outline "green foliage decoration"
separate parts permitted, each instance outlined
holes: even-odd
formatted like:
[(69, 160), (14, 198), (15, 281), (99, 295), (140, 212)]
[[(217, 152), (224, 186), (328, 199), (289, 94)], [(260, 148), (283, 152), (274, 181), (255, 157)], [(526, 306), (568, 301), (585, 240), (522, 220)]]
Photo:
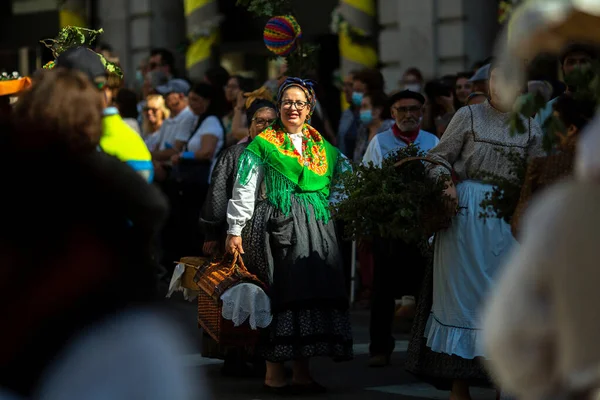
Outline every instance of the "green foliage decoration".
[(340, 187), (343, 187), (343, 200), (333, 206), (333, 214), (336, 218), (345, 222), (345, 236), (350, 239), (379, 238), (399, 239), (412, 244), (421, 245), (425, 248), (431, 232), (426, 231), (422, 221), (433, 213), (450, 221), (453, 215), (448, 212), (447, 202), (448, 198), (444, 193), (448, 176), (436, 180), (429, 176), (425, 162), (411, 161), (400, 167), (393, 166), (396, 162), (408, 157), (422, 157), (426, 155), (413, 144), (397, 151), (384, 160), (380, 168), (373, 165), (355, 165), (353, 169), (342, 174)]
[[(582, 68), (575, 68), (572, 72), (565, 76), (565, 82), (570, 89), (572, 96), (577, 100), (585, 100), (600, 104), (600, 61), (594, 61), (590, 67)], [(541, 95), (528, 94), (521, 96), (516, 106), (509, 119), (511, 132), (513, 134), (523, 134), (527, 133), (526, 127), (521, 117), (531, 118), (544, 109), (547, 103)], [(562, 122), (552, 113), (544, 123), (544, 129), (543, 146), (545, 151), (550, 152), (558, 143), (558, 134), (566, 130)]]
[(487, 193), (480, 205), (482, 209), (479, 214), (479, 217), (484, 219), (491, 218), (500, 218), (510, 223), (518, 203), (527, 168), (527, 157), (516, 151), (509, 151), (502, 149), (496, 149), (496, 151), (505, 157), (510, 166), (510, 175), (508, 178), (489, 171), (480, 172), (479, 179), (483, 182), (493, 186), (492, 192)]
[[(517, 152), (508, 152), (500, 150), (510, 164), (511, 178), (500, 177), (492, 172), (483, 172), (481, 177), (483, 181), (493, 186), (492, 192), (488, 194), (481, 204), (482, 210), (479, 217), (486, 218), (501, 218), (510, 223), (510, 221), (518, 203), (522, 185), (526, 175), (528, 159)], [(577, 68), (565, 77), (565, 81), (573, 97), (577, 100), (583, 100), (590, 101), (596, 104), (600, 104), (600, 61), (594, 61), (590, 67)], [(541, 95), (525, 94), (519, 100), (509, 119), (511, 134), (524, 134), (528, 131), (523, 121), (523, 117), (532, 118), (546, 106), (546, 102)], [(542, 140), (544, 150), (549, 153), (557, 148), (560, 143), (558, 134), (566, 132), (566, 128), (560, 119), (552, 113), (546, 120), (543, 127), (544, 133)]]
[(245, 8), (258, 17), (264, 17), (269, 18), (278, 15), (283, 15), (292, 14), (293, 9), (291, 0), (237, 0), (237, 5)]
[[(81, 46), (86, 46), (91, 47), (96, 41), (98, 37), (104, 33), (102, 28), (97, 30), (80, 27), (70, 26), (66, 26), (59, 31), (58, 35), (54, 38), (39, 41), (52, 51), (53, 56), (56, 60), (62, 53), (71, 48)], [(118, 75), (122, 79), (123, 73), (119, 66), (109, 61), (103, 55), (97, 54), (108, 72)], [(56, 62), (52, 61), (44, 65), (43, 69), (53, 69)]]

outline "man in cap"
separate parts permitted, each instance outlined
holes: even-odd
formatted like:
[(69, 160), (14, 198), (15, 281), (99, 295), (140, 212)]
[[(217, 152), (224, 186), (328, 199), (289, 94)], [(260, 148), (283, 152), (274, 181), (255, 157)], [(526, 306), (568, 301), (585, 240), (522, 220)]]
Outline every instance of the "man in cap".
[(375, 136), (370, 142), (363, 159), (363, 164), (367, 164), (371, 162), (376, 166), (381, 166), (383, 160), (397, 150), (410, 144), (413, 144), (426, 152), (438, 144), (439, 139), (431, 133), (421, 130), (420, 126), (423, 115), (423, 108), (425, 101), (425, 97), (420, 93), (408, 90), (403, 90), (392, 95), (389, 102), (391, 106), (391, 113), (396, 123), (390, 129)]
[(106, 153), (114, 156), (132, 167), (151, 183), (154, 173), (150, 154), (142, 138), (130, 127), (123, 121), (115, 107), (111, 107), (112, 101), (112, 93), (107, 84), (108, 78), (108, 72), (100, 58), (99, 54), (84, 46), (79, 46), (67, 50), (58, 56), (55, 66), (79, 71), (87, 75), (103, 96), (105, 106), (103, 124), (103, 135), (100, 141), (100, 148)]
[[(417, 246), (409, 245), (402, 241), (383, 238), (376, 238), (373, 242), (374, 262), (373, 285), (371, 301), (370, 338), (370, 367), (382, 367), (389, 364), (395, 341), (392, 335), (393, 320), (396, 294), (402, 295), (402, 308), (414, 313), (415, 303), (414, 296), (419, 289), (426, 262)], [(372, 164), (380, 167), (384, 159), (394, 154), (397, 150), (412, 144), (427, 152), (439, 143), (439, 139), (433, 134), (420, 129), (420, 124), (423, 114), (424, 96), (417, 92), (405, 90), (392, 95), (390, 99), (391, 113), (395, 121), (392, 128), (373, 137), (363, 159), (363, 164)], [(400, 259), (402, 265), (397, 265)]]
[(172, 79), (164, 85), (158, 86), (155, 89), (165, 100), (166, 107), (170, 110), (171, 114), (170, 118), (164, 121), (158, 133), (160, 142), (158, 150), (152, 153), (152, 157), (155, 162), (170, 164), (169, 163), (172, 156), (181, 152), (184, 146), (189, 140), (193, 133), (197, 118), (188, 106), (188, 95), (191, 89), (190, 85), (186, 80), (180, 79)]

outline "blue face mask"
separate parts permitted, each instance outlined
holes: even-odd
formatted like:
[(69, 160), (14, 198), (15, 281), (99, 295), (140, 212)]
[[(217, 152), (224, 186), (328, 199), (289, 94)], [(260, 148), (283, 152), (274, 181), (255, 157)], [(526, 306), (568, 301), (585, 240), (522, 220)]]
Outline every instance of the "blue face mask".
[(362, 123), (366, 125), (370, 124), (373, 121), (372, 110), (361, 110), (359, 116)]
[(355, 92), (353, 92), (352, 95), (352, 102), (354, 106), (360, 106), (362, 102), (364, 95), (363, 93)]

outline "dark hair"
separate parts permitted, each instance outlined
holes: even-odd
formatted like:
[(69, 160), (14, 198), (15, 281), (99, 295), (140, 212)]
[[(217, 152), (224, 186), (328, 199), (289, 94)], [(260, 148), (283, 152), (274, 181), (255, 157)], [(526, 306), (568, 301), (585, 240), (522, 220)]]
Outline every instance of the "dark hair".
[(225, 87), (230, 77), (229, 73), (223, 66), (218, 66), (209, 68), (205, 73), (205, 78), (213, 85), (217, 87), (221, 88)]
[(138, 114), (137, 105), (138, 101), (137, 96), (135, 92), (129, 89), (124, 88), (119, 90), (116, 96), (115, 101), (117, 107), (122, 118), (129, 118), (138, 119)]
[(362, 70), (358, 72), (353, 76), (353, 80), (358, 81), (364, 83), (367, 87), (367, 92), (384, 91), (384, 80), (383, 76), (379, 70), (375, 69), (368, 68)]
[(574, 125), (580, 132), (594, 116), (596, 108), (596, 103), (589, 100), (579, 100), (568, 94), (563, 94), (554, 102), (553, 109), (559, 114), (559, 118), (567, 128), (571, 125)]
[(13, 114), (16, 130), (15, 147), (37, 149), (59, 147), (72, 152), (85, 152), (94, 150), (99, 142), (102, 132), (103, 101), (100, 92), (90, 81), (87, 75), (80, 72), (61, 68), (49, 70), (41, 70), (36, 73), (31, 89), (21, 94), (15, 106)]
[(598, 48), (594, 46), (588, 44), (582, 43), (572, 43), (564, 48), (560, 56), (560, 60), (561, 66), (568, 56), (574, 53), (578, 53), (579, 52), (584, 53), (589, 56), (593, 60), (598, 57)]
[(381, 113), (381, 119), (383, 120), (391, 118), (390, 112), (390, 108), (388, 102), (389, 100), (387, 95), (382, 91), (377, 91), (375, 92), (367, 92), (364, 97), (368, 97), (371, 101), (372, 108), (373, 107), (381, 108), (382, 112)]
[(243, 77), (239, 75), (233, 75), (228, 79), (236, 79), (240, 88), (240, 90), (244, 93), (248, 92), (252, 92), (255, 88), (255, 84), (254, 80), (249, 78)]
[(110, 44), (106, 43), (100, 43), (96, 46), (97, 52), (100, 52), (105, 51), (112, 52), (113, 50), (113, 48)]
[(466, 72), (460, 72), (456, 74), (456, 80), (461, 79), (469, 79), (474, 75), (473, 73), (469, 71), (464, 71)]
[(150, 55), (153, 56), (159, 55), (161, 56), (162, 64), (170, 67), (171, 73), (174, 73), (175, 65), (175, 58), (172, 52), (167, 49), (163, 48), (154, 48), (153, 50), (152, 48)]
[(209, 116), (215, 116), (220, 119), (225, 115), (225, 100), (223, 90), (208, 83), (201, 82), (193, 85), (190, 91), (205, 99), (210, 100), (210, 103), (206, 111), (199, 119), (204, 119)]
[(454, 91), (453, 85), (450, 85), (448, 81), (440, 79), (436, 79), (428, 82), (425, 84), (424, 91), (429, 101), (433, 102), (434, 98), (442, 96), (447, 97), (451, 96)]
[(482, 67), (487, 64), (484, 59), (473, 63), (472, 68), (473, 70), (477, 70), (481, 68)]
[(414, 67), (409, 67), (403, 74), (403, 76), (408, 75), (414, 75), (420, 82), (424, 82), (424, 78), (422, 73), (418, 68)]

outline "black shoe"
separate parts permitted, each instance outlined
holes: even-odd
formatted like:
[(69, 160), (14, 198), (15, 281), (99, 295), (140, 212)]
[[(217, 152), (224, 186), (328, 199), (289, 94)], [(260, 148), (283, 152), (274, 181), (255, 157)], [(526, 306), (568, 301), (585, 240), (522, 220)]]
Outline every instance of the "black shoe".
[(280, 387), (276, 387), (265, 384), (263, 386), (263, 390), (268, 393), (280, 396), (287, 396), (296, 394), (296, 392), (291, 385), (286, 384), (286, 385)]
[(327, 388), (314, 381), (310, 382), (312, 383), (306, 384), (292, 384), (291, 386), (296, 394), (322, 394), (327, 393)]

